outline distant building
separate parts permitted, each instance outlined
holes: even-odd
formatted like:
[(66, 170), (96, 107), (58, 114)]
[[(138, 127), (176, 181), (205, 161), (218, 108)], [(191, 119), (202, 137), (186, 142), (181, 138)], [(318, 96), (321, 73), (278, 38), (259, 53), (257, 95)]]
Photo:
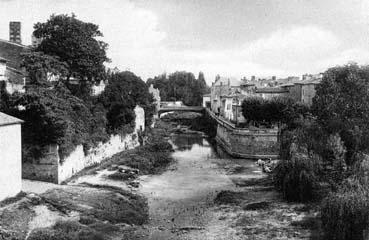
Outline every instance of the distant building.
[(283, 97), (288, 96), (289, 91), (285, 89), (281, 88), (274, 87), (271, 87), (267, 88), (260, 88), (255, 91), (256, 96), (261, 97), (261, 98), (269, 100), (275, 97)]
[(314, 79), (309, 79), (301, 82), (299, 83), (295, 83), (295, 88), (298, 89), (299, 94), (300, 92), (299, 101), (309, 106), (313, 105), (312, 104), (312, 101), (316, 94), (316, 86), (320, 83), (322, 79), (320, 78), (312, 78)]
[(0, 200), (2, 200), (9, 197), (13, 197), (21, 191), (22, 169), (22, 159), (21, 136), (21, 126), (22, 120), (12, 117), (6, 114), (0, 112), (0, 157), (1, 161), (0, 176), (0, 182), (3, 184), (0, 184)]
[(9, 41), (12, 42), (19, 44), (22, 44), (21, 33), (21, 22), (10, 22), (9, 25)]
[(0, 58), (0, 79), (1, 87), (5, 87), (6, 91), (11, 94), (15, 92), (24, 92), (25, 90), (25, 80), (24, 73), (16, 69), (7, 66), (8, 61), (4, 58)]
[(236, 79), (237, 78), (228, 78), (217, 76), (217, 77), (214, 83), (212, 84), (211, 89), (211, 94), (210, 98), (211, 102), (211, 110), (216, 113), (220, 115), (221, 103), (221, 96), (227, 96), (227, 95), (235, 93), (240, 92), (242, 82), (241, 81)]
[(206, 94), (204, 95), (203, 96), (203, 101), (202, 106), (206, 108), (211, 108), (211, 94)]
[(220, 114), (218, 114), (228, 120), (231, 120), (232, 116), (232, 110), (233, 96), (231, 95), (222, 95), (220, 98), (221, 102), (220, 107)]

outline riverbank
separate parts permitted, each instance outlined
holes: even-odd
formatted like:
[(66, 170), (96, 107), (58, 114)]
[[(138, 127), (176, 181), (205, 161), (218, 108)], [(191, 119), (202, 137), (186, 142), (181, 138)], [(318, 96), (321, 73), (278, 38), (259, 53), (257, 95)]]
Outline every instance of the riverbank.
[[(315, 239), (311, 233), (316, 227), (317, 210), (313, 206), (285, 202), (274, 188), (268, 175), (264, 174), (254, 161), (229, 157), (219, 146), (210, 143), (211, 138), (183, 123), (170, 120), (166, 121), (159, 120), (153, 130), (148, 133), (148, 145), (120, 153), (101, 163), (83, 171), (63, 185), (46, 184), (36, 185), (38, 192), (34, 194), (28, 193), (0, 206), (0, 236), (4, 239), (60, 239), (60, 235), (68, 240), (87, 239), (168, 240), (173, 239), (212, 240), (271, 239)], [(34, 184), (41, 184), (36, 182), (28, 182)]]
[(168, 142), (169, 134), (163, 129), (157, 128), (147, 132), (147, 143), (137, 148), (119, 153), (97, 165), (88, 168), (82, 171), (62, 185), (26, 180), (27, 193), (23, 193), (16, 198), (10, 199), (3, 203), (0, 209), (0, 239), (74, 239), (130, 239), (131, 233), (138, 227), (148, 222), (149, 218), (147, 198), (138, 192), (137, 188), (139, 184), (138, 177), (145, 174), (157, 174), (163, 171), (172, 161), (172, 147)]

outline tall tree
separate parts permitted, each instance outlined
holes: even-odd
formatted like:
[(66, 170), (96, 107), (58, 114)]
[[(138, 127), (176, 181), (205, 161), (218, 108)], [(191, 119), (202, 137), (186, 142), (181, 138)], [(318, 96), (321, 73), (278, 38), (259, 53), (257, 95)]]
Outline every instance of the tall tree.
[(133, 73), (127, 71), (113, 74), (109, 80), (109, 83), (104, 92), (100, 96), (100, 100), (104, 106), (109, 111), (107, 112), (108, 126), (110, 131), (119, 130), (122, 126), (133, 123), (134, 117), (134, 109), (137, 104), (144, 108), (146, 125), (149, 126), (155, 109), (152, 96), (149, 92), (145, 82)]
[(324, 73), (322, 83), (317, 86), (316, 95), (313, 101), (312, 110), (317, 117), (318, 121), (329, 134), (333, 134), (338, 133), (344, 142), (347, 149), (347, 159), (349, 164), (355, 152), (360, 151), (368, 150), (367, 142), (369, 141), (369, 66), (361, 67), (355, 64), (348, 65), (329, 69)]
[(200, 72), (198, 79), (196, 79), (193, 73), (182, 71), (180, 72), (178, 71), (171, 74), (167, 77), (166, 75), (160, 75), (152, 79), (148, 79), (147, 83), (148, 85), (153, 84), (155, 88), (159, 88), (162, 101), (175, 101), (173, 100), (183, 101), (184, 104), (192, 106), (197, 105), (201, 105), (202, 101), (202, 97), (208, 90), (203, 73)]
[(72, 76), (79, 78), (82, 81), (86, 80), (91, 82), (104, 76), (105, 71), (104, 62), (108, 61), (106, 53), (107, 44), (104, 42), (97, 39), (98, 37), (102, 37), (103, 35), (100, 31), (98, 26), (92, 23), (87, 23), (77, 19), (75, 15), (70, 16), (62, 14), (60, 15), (53, 15), (44, 23), (36, 23), (34, 27), (34, 35), (42, 40), (36, 51), (40, 51), (48, 55), (54, 56), (58, 57), (60, 61), (65, 62), (68, 66), (70, 71), (67, 77), (67, 81)]
[(29, 78), (32, 84), (40, 84), (48, 82), (54, 80), (52, 79), (57, 79), (65, 77), (68, 75), (68, 65), (64, 62), (60, 61), (58, 57), (54, 57), (49, 55), (47, 55), (41, 52), (37, 52), (31, 51), (32, 52), (22, 53), (22, 61), (21, 66), (24, 67), (29, 75)]

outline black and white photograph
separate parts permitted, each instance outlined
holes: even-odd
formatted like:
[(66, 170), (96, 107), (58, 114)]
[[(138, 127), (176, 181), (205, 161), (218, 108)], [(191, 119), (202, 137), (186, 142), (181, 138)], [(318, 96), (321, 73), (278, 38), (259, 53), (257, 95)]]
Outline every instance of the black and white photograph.
[(0, 240), (369, 240), (369, 0), (0, 0)]

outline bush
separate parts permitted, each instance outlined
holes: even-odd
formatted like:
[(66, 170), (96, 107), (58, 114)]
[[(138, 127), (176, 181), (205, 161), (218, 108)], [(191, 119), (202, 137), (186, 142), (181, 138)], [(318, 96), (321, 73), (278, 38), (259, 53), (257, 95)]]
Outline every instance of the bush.
[(274, 178), (276, 187), (282, 192), (285, 199), (292, 201), (309, 201), (314, 199), (316, 190), (319, 182), (319, 177), (321, 169), (321, 164), (319, 159), (315, 157), (308, 157), (305, 155), (296, 153), (292, 156), (290, 160), (281, 160), (278, 164), (275, 170)]
[(369, 200), (368, 189), (361, 184), (357, 179), (347, 179), (342, 185), (340, 190), (336, 193), (332, 193), (323, 201), (321, 211), (322, 224), (326, 239), (345, 240), (349, 240), (353, 239), (358, 240), (364, 240), (364, 230), (367, 230), (369, 225)]
[(369, 229), (369, 190), (368, 186), (369, 182), (369, 155), (357, 155), (356, 158), (355, 164), (351, 169), (353, 174), (348, 178), (342, 182), (337, 191), (338, 192), (331, 193), (323, 200), (321, 210), (321, 217), (323, 225), (323, 229), (327, 239), (347, 240), (352, 239), (364, 240), (368, 238), (363, 235), (368, 234), (367, 230)]

